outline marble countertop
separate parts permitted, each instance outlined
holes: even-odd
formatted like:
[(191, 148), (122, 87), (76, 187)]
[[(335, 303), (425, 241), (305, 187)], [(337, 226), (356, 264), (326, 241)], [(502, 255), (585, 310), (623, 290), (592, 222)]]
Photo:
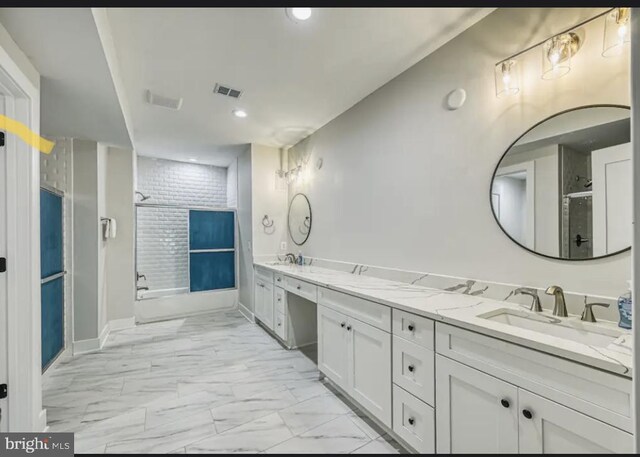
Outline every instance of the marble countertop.
[[(254, 265), (306, 281), (324, 287), (356, 296), (402, 310), (424, 316), (428, 318), (560, 357), (627, 377), (632, 376), (632, 339), (630, 331), (626, 331), (611, 344), (605, 347), (597, 347), (486, 319), (478, 316), (504, 309), (509, 309), (516, 313), (526, 314), (527, 307), (513, 303), (393, 281), (360, 275), (308, 265), (275, 264), (271, 262), (256, 262)], [(538, 319), (579, 329), (594, 326), (605, 331), (619, 332), (623, 330), (608, 321), (592, 324), (581, 322), (579, 316), (559, 319), (546, 311), (536, 315)]]

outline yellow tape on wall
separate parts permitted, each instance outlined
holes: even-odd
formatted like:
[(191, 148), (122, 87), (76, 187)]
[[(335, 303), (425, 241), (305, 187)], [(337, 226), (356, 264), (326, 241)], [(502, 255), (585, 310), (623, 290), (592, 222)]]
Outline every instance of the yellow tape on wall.
[(26, 143), (36, 148), (43, 153), (49, 154), (55, 145), (55, 142), (49, 141), (30, 130), (27, 126), (15, 120), (0, 114), (0, 130), (4, 130), (7, 132), (14, 134), (22, 139)]

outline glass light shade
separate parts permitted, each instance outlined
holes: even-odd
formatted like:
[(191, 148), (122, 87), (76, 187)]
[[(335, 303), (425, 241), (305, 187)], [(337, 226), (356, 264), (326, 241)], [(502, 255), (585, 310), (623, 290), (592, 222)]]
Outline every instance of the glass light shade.
[(519, 91), (519, 68), (515, 60), (507, 60), (500, 63), (495, 66), (495, 73), (496, 95), (499, 98), (511, 95), (516, 95)]
[(542, 79), (548, 80), (560, 78), (568, 73), (571, 69), (571, 59), (577, 48), (577, 36), (571, 33), (567, 33), (553, 37), (545, 42), (542, 47)]
[(616, 8), (605, 15), (605, 26), (603, 44), (603, 49), (602, 56), (609, 57), (619, 55), (623, 52), (626, 43), (630, 43), (631, 38), (630, 27), (630, 8), (625, 7), (623, 8)]

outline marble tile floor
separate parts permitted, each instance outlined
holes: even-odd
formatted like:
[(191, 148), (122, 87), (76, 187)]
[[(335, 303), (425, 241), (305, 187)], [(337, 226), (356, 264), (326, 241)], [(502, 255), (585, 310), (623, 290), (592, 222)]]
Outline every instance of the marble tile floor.
[(102, 351), (63, 359), (43, 379), (43, 400), (51, 432), (75, 432), (75, 449), (78, 453), (405, 453), (404, 449), (352, 406), (326, 383), (319, 381), (314, 351), (287, 351), (263, 330), (236, 312), (222, 312), (207, 315), (143, 325), (111, 333)]

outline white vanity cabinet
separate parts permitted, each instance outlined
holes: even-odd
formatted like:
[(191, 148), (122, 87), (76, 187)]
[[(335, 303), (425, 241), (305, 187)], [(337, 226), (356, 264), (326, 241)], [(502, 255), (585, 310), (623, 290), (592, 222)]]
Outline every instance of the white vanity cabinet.
[(630, 380), (536, 351), (447, 325), (438, 323), (436, 333), (436, 428), (438, 453), (610, 453), (633, 452), (632, 435), (621, 428), (630, 428)]
[(265, 326), (272, 330), (274, 329), (274, 287), (272, 283), (258, 277), (256, 277), (254, 288), (254, 309), (255, 317), (259, 319)]
[[(327, 290), (320, 289), (318, 293), (320, 301), (318, 305), (318, 366), (321, 372), (341, 388), (358, 403), (389, 428), (392, 423), (392, 393), (390, 316), (386, 321), (390, 328), (386, 331), (357, 319), (349, 314), (348, 303), (353, 302), (354, 297), (332, 291), (328, 295), (332, 298), (328, 306), (323, 304), (322, 297), (327, 295)], [(375, 315), (379, 315), (381, 305), (371, 302), (369, 309), (375, 311)], [(359, 302), (360, 306), (367, 308), (367, 305)], [(386, 310), (390, 315), (390, 308)]]

